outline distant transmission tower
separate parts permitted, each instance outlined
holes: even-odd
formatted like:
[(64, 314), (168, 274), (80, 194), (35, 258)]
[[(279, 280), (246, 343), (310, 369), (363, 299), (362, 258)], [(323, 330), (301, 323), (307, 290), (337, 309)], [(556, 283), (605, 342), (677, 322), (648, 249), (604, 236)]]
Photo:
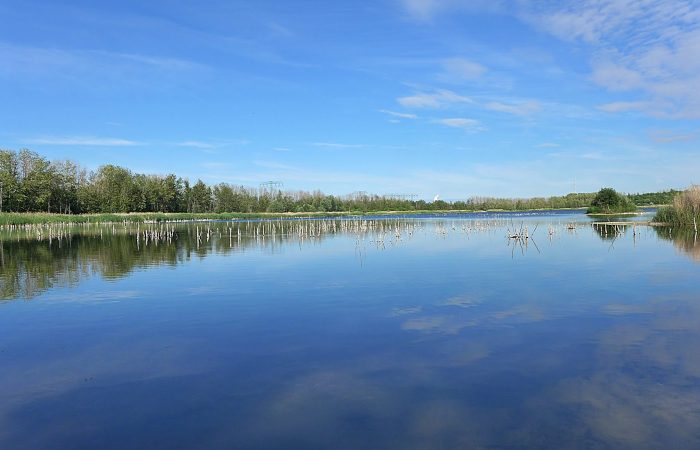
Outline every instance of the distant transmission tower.
[(260, 183), (260, 196), (270, 196), (282, 190), (283, 182), (279, 181), (268, 181)]
[(410, 199), (412, 201), (419, 195), (415, 194), (407, 194), (391, 193), (386, 195), (387, 198), (389, 198), (397, 200), (408, 200)]

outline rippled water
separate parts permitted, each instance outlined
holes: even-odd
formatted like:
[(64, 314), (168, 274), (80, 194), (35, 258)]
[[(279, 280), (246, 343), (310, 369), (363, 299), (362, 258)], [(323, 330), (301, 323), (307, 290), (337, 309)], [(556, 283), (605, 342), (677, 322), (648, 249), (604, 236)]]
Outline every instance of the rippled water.
[[(580, 212), (548, 213), (228, 223), (224, 222), (171, 225), (105, 226), (1, 231), (0, 266), (0, 448), (700, 448), (700, 246), (690, 234), (644, 226), (596, 227)], [(508, 239), (509, 235), (526, 233), (529, 239)]]

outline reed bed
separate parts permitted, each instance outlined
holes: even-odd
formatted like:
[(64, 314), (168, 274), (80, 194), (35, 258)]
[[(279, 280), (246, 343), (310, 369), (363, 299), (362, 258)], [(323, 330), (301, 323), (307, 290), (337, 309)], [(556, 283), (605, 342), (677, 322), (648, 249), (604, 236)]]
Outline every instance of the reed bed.
[(694, 185), (675, 197), (672, 205), (668, 207), (659, 209), (654, 219), (655, 222), (664, 223), (674, 227), (691, 228), (696, 235), (698, 231), (698, 222), (700, 222), (700, 185)]

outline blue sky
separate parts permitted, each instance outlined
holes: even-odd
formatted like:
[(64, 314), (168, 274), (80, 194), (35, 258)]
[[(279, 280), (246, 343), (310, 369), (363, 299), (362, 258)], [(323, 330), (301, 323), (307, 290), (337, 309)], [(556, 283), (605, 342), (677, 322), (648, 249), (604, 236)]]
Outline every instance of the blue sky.
[(436, 193), (449, 200), (484, 195), (511, 196), (558, 195), (576, 191), (594, 191), (609, 185), (628, 193), (682, 187), (700, 181), (700, 4), (690, 0), (543, 0), (207, 1), (0, 1), (0, 148), (30, 148), (52, 159), (73, 159), (92, 169), (111, 162), (145, 173), (175, 173), (194, 179), (256, 186), (265, 180), (282, 180), (286, 189), (318, 189), (339, 195), (356, 191), (413, 194), (431, 200)]

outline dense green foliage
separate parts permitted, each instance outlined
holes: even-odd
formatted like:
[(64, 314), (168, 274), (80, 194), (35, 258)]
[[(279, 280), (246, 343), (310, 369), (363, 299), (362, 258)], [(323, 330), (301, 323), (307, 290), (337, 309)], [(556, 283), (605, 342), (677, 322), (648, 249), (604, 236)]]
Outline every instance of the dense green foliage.
[[(439, 200), (432, 202), (358, 193), (342, 197), (315, 192), (284, 192), (279, 190), (259, 189), (222, 183), (210, 186), (199, 180), (191, 186), (189, 181), (173, 174), (163, 175), (149, 175), (133, 173), (128, 169), (113, 165), (106, 165), (91, 173), (72, 162), (51, 162), (36, 153), (27, 150), (15, 151), (0, 151), (0, 212), (39, 212), (69, 214), (98, 214), (135, 212), (196, 213), (278, 213), (398, 211), (486, 210), (490, 209), (513, 210), (587, 207), (591, 202), (592, 194), (571, 194), (561, 197), (518, 199), (475, 197), (464, 201), (448, 202)], [(46, 217), (35, 219), (45, 221)], [(5, 216), (5, 222), (11, 221)], [(87, 217), (83, 221), (93, 220)]]
[(669, 224), (674, 226), (687, 227), (693, 227), (694, 230), (697, 231), (698, 222), (700, 222), (700, 186), (694, 185), (675, 197), (672, 205), (665, 208), (659, 209), (654, 219), (655, 221)]
[[(212, 215), (226, 213), (252, 214), (263, 213), (333, 213), (348, 212), (357, 213), (383, 211), (442, 211), (517, 210), (579, 208), (590, 207), (596, 194), (580, 193), (553, 197), (515, 198), (474, 197), (453, 202), (413, 200), (395, 196), (382, 196), (357, 193), (344, 196), (326, 195), (320, 192), (286, 191), (247, 187), (223, 183), (210, 186), (198, 179), (194, 184), (174, 174), (152, 175), (133, 173), (129, 169), (113, 165), (104, 165), (92, 173), (70, 161), (53, 162), (30, 150), (13, 151), (0, 149), (0, 223), (23, 223), (57, 221), (85, 222), (90, 221), (104, 221), (105, 217), (133, 221), (152, 220), (148, 216), (114, 217), (103, 215), (119, 213), (176, 213)], [(3, 214), (8, 212), (16, 213), (39, 212), (57, 214), (98, 214), (102, 215), (68, 219), (50, 216), (19, 216)], [(654, 194), (636, 194), (636, 198), (657, 203), (667, 198), (669, 193)], [(176, 219), (199, 216), (183, 216)]]
[(682, 192), (682, 191), (672, 189), (667, 191), (651, 193), (645, 193), (629, 194), (628, 196), (633, 203), (638, 206), (667, 205), (671, 204), (676, 196)]
[(612, 188), (602, 188), (595, 196), (592, 201), (587, 213), (592, 214), (609, 214), (633, 212), (637, 209), (636, 205), (626, 196), (620, 194)]

